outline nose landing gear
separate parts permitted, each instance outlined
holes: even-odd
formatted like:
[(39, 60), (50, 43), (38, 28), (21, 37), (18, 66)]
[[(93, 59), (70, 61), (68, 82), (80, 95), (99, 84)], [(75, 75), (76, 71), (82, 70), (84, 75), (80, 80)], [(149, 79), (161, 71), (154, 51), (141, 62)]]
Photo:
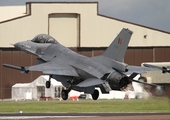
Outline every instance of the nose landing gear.
[(51, 84), (51, 81), (46, 81), (46, 88), (50, 88)]
[(46, 81), (46, 88), (50, 88), (51, 86), (51, 78), (52, 76), (50, 74), (49, 79), (50, 80)]

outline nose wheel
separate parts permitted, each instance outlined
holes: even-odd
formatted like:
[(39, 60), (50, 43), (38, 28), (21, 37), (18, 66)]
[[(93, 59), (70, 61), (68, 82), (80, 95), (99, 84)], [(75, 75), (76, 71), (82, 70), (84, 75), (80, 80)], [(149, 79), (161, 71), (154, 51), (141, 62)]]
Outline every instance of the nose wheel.
[(46, 88), (50, 88), (51, 84), (51, 81), (46, 81)]
[(51, 74), (49, 77), (49, 79), (50, 80), (46, 81), (46, 88), (50, 88), (51, 84)]

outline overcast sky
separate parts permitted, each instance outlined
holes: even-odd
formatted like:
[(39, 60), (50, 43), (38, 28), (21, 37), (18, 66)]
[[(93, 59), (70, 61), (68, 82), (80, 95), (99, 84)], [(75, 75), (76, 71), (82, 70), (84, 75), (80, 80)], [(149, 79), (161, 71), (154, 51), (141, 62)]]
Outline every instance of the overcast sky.
[[(127, 21), (143, 25), (158, 29), (170, 32), (170, 0), (64, 0), (66, 2), (90, 2), (88, 1), (95, 2), (99, 2), (99, 14), (102, 14), (107, 16), (116, 18)], [(44, 1), (49, 2), (47, 1), (56, 2), (62, 2), (63, 0), (0, 0), (0, 6), (19, 5), (25, 5), (25, 2), (32, 1)]]

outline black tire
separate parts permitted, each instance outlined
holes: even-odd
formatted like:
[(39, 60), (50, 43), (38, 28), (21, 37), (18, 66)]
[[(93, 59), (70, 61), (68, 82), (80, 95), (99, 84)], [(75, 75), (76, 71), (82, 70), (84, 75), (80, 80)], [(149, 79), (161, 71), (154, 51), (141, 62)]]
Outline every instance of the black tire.
[(91, 93), (93, 100), (97, 100), (99, 96), (99, 91), (98, 90), (94, 90), (94, 93), (92, 95)]
[(50, 88), (51, 84), (51, 82), (50, 81), (46, 81), (46, 88)]
[(63, 100), (67, 100), (68, 98), (68, 94), (67, 90), (62, 90), (61, 95), (61, 96)]

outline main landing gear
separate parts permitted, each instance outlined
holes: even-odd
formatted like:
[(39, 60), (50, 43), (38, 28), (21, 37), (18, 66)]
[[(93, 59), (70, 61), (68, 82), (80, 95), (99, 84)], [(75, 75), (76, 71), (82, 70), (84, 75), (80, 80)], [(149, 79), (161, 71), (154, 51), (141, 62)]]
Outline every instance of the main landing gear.
[[(61, 96), (63, 100), (67, 100), (68, 98), (68, 94), (70, 91), (69, 90), (65, 90), (63, 89), (61, 93)], [(99, 91), (95, 89), (93, 94), (91, 94), (93, 99), (93, 100), (97, 100), (99, 96)]]
[(63, 100), (67, 100), (68, 99), (68, 95), (69, 91), (67, 90), (62, 90), (61, 92), (61, 96)]
[[(61, 96), (63, 100), (67, 100), (68, 98), (68, 93), (70, 92), (71, 88), (72, 87), (65, 89), (64, 88), (61, 92)], [(93, 100), (97, 100), (99, 96), (99, 92), (96, 88), (93, 93), (91, 95), (93, 99)], [(50, 80), (46, 81), (46, 88), (50, 88), (51, 86), (51, 82), (52, 74), (51, 76), (50, 74), (49, 79)]]
[(99, 91), (95, 89), (93, 94), (91, 94), (93, 99), (93, 100), (97, 100), (99, 96)]

